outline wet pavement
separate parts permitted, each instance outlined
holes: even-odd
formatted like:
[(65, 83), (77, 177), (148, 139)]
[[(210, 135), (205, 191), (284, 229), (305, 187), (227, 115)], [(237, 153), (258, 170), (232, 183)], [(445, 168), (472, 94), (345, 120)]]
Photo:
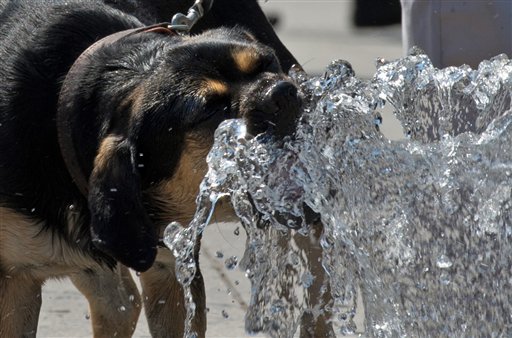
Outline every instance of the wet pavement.
[[(370, 78), (375, 71), (375, 60), (379, 57), (393, 59), (401, 57), (400, 27), (396, 25), (385, 28), (373, 28), (357, 29), (351, 26), (352, 0), (333, 0), (329, 1), (315, 0), (272, 0), (260, 3), (267, 13), (279, 16), (280, 20), (277, 30), (279, 37), (310, 74), (321, 74), (328, 63), (335, 59), (345, 59), (351, 63), (357, 75), (362, 78)], [(238, 224), (228, 224), (214, 223), (208, 227), (202, 241), (201, 266), (207, 289), (208, 324), (207, 337), (246, 337), (244, 330), (244, 315), (247, 308), (250, 294), (250, 286), (242, 271), (225, 269), (224, 261), (231, 256), (241, 257), (245, 243), (244, 231), (236, 231)], [(37, 337), (91, 337), (92, 333), (88, 316), (87, 302), (67, 279), (59, 281), (48, 281), (43, 290), (43, 303)], [(142, 314), (134, 337), (149, 337), (146, 321)], [(388, 132), (397, 136), (400, 130), (392, 124)], [(362, 318), (359, 314), (357, 319), (358, 329), (362, 330)], [(221, 252), (224, 258), (218, 258), (217, 252)]]

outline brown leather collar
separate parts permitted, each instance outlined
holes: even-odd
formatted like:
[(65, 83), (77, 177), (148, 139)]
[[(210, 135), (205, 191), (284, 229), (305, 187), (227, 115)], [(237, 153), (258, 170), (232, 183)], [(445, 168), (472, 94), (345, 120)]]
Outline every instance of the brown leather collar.
[[(154, 25), (125, 30), (107, 36), (99, 40), (86, 49), (75, 61), (69, 70), (64, 81), (64, 85), (61, 89), (61, 93), (67, 90), (66, 84), (68, 79), (75, 76), (81, 76), (85, 71), (90, 62), (91, 56), (103, 47), (111, 44), (123, 38), (137, 34), (148, 33), (156, 33), (173, 36), (178, 35), (176, 31), (170, 28), (170, 24), (166, 23), (162, 23)], [(71, 123), (70, 116), (68, 116), (60, 109), (57, 114), (57, 127), (59, 143), (64, 161), (71, 176), (76, 185), (84, 196), (88, 196), (88, 179), (80, 167), (75, 150), (71, 133)]]

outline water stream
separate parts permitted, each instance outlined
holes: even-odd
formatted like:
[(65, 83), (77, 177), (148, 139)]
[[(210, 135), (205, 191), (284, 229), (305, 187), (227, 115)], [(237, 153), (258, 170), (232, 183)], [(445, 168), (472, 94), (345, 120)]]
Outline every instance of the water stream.
[[(334, 301), (326, 306), (332, 311), (337, 335), (354, 333), (353, 316), (360, 310), (355, 304), (359, 289), (364, 305), (365, 335), (372, 337), (510, 336), (512, 331), (512, 61), (503, 55), (482, 62), (476, 71), (464, 66), (435, 69), (426, 55), (414, 51), (410, 56), (390, 62), (379, 59), (375, 76), (366, 82), (357, 78), (346, 61), (336, 61), (327, 67), (325, 76), (313, 77), (291, 72), (307, 97), (307, 105), (294, 138), (278, 142), (266, 134), (247, 141), (243, 122), (236, 120), (225, 121), (217, 131), (216, 142), (208, 157), (209, 171), (202, 184), (197, 217), (188, 228), (170, 224), (166, 241), (178, 258), (177, 271), (185, 287), (195, 272), (192, 247), (195, 237), (207, 224), (211, 208), (219, 196), (229, 195), (248, 236), (246, 252), (241, 264), (252, 283), (251, 304), (245, 319), (247, 332), (264, 332), (273, 337), (292, 337), (303, 311), (323, 311), (307, 308), (307, 291), (315, 277), (296, 238), (307, 234), (310, 229), (304, 222), (304, 205), (321, 215), (323, 230), (321, 241), (323, 251), (322, 262)], [(382, 120), (379, 113), (384, 106), (391, 107), (403, 127), (405, 139), (390, 141), (379, 130)]]

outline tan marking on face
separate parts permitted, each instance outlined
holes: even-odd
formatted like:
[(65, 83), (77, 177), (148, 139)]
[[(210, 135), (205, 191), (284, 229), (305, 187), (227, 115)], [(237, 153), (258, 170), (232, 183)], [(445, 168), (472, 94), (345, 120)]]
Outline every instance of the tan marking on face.
[[(0, 207), (0, 260), (1, 268), (9, 274), (15, 275), (28, 273), (35, 278), (43, 280), (47, 278), (61, 276), (88, 268), (99, 266), (92, 258), (77, 247), (71, 245), (51, 230), (45, 229), (42, 221), (29, 218), (5, 207)], [(68, 232), (73, 232), (76, 224), (68, 224)], [(68, 223), (77, 220), (73, 215), (68, 215)], [(69, 214), (77, 211), (68, 211)]]
[(205, 79), (202, 83), (198, 93), (202, 96), (217, 95), (225, 95), (229, 92), (229, 88), (227, 84), (219, 80), (213, 79)]
[(232, 52), (232, 56), (234, 60), (236, 66), (241, 72), (246, 73), (251, 73), (256, 70), (260, 62), (260, 56), (255, 48), (244, 48), (242, 49), (237, 49)]
[(118, 135), (109, 135), (103, 139), (99, 147), (99, 149), (94, 161), (94, 166), (95, 170), (101, 169), (106, 167), (109, 161), (116, 149), (119, 143), (122, 139), (122, 137)]
[(138, 86), (129, 94), (126, 97), (120, 104), (118, 109), (121, 113), (125, 111), (129, 113), (130, 118), (137, 117), (143, 109), (143, 100), (145, 95), (145, 91), (144, 86)]
[(199, 186), (207, 171), (206, 156), (210, 149), (213, 140), (206, 141), (200, 137), (189, 134), (185, 140), (185, 145), (181, 157), (172, 177), (162, 182), (147, 192), (159, 203), (161, 203), (161, 209), (169, 213), (158, 217), (167, 220), (167, 223), (171, 221), (177, 221), (184, 225), (188, 225), (194, 215), (196, 207), (195, 201), (199, 191)]
[[(183, 152), (178, 165), (173, 176), (169, 179), (162, 182), (148, 192), (160, 205), (160, 209), (164, 210), (165, 215), (159, 215), (159, 218), (165, 220), (165, 225), (175, 220), (184, 226), (186, 226), (191, 222), (196, 210), (196, 199), (199, 192), (199, 187), (208, 169), (206, 161), (206, 157), (211, 148), (213, 140), (204, 142), (204, 138), (193, 136), (187, 138)], [(227, 222), (237, 220), (230, 202), (225, 199), (221, 199), (217, 204), (214, 214), (212, 218), (212, 222)]]

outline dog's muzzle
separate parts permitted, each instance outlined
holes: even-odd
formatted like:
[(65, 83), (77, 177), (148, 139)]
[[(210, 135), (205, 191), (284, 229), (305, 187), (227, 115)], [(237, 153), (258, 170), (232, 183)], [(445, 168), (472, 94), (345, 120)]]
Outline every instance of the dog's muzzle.
[(301, 112), (302, 104), (302, 98), (297, 87), (292, 81), (285, 78), (271, 79), (266, 78), (259, 81), (246, 93), (241, 105), (242, 116), (246, 119), (248, 133), (253, 136), (263, 132), (269, 131), (273, 134), (281, 138), (288, 135), (292, 135), (296, 128), (296, 122)]

